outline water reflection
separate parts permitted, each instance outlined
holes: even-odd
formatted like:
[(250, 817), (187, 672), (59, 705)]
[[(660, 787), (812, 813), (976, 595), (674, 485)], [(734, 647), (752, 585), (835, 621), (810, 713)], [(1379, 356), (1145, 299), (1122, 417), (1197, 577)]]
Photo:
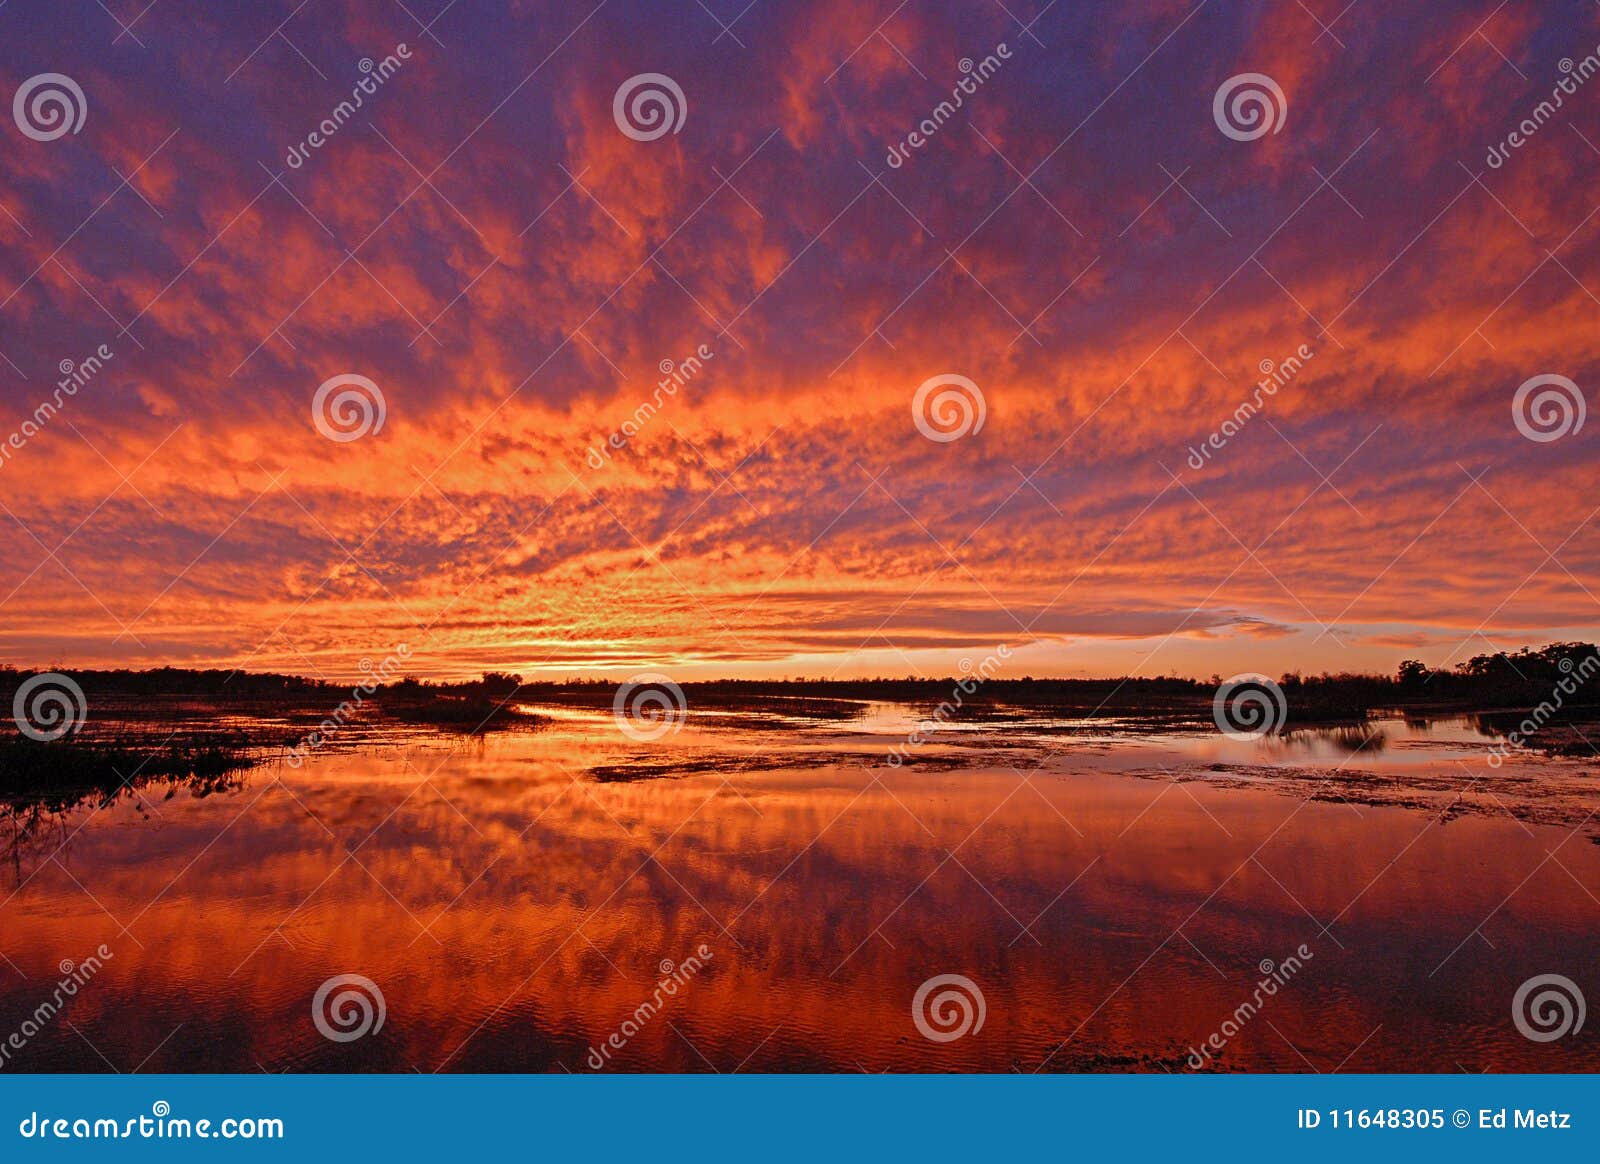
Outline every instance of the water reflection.
[(1313, 753), (1325, 746), (1338, 753), (1373, 753), (1381, 751), (1388, 745), (1389, 737), (1381, 727), (1361, 725), (1310, 729), (1295, 729), (1282, 733), (1279, 738), (1290, 747)]
[[(1020, 723), (960, 726), (921, 749), (933, 762), (894, 769), (876, 761), (915, 713), (875, 707), (856, 720), (741, 727), (695, 723), (661, 745), (637, 746), (610, 729), (607, 714), (568, 709), (547, 731), (451, 742), (409, 730), (291, 768), (266, 764), (230, 795), (82, 805), (63, 819), (65, 846), (35, 853), (0, 906), (0, 1030), (19, 1026), (67, 959), (104, 944), (115, 953), (65, 1017), (31, 1038), (14, 1070), (584, 1070), (591, 1049), (633, 1023), (607, 1070), (1175, 1070), (1248, 996), (1262, 965), (1308, 946), (1305, 968), (1230, 1040), (1216, 1067), (1257, 1070), (1594, 1070), (1600, 1063), (1592, 1037), (1531, 1044), (1510, 1023), (1510, 998), (1524, 978), (1556, 970), (1580, 979), (1600, 954), (1600, 852), (1586, 834), (1503, 811), (1445, 812), (1488, 739), (1466, 722), (1379, 720), (1366, 732), (1305, 731), (1249, 745), (1202, 732)], [(350, 972), (373, 979), (387, 1000), (383, 1030), (347, 1044), (323, 1039), (312, 1021), (311, 998), (325, 979)], [(924, 980), (951, 972), (979, 984), (988, 1010), (982, 1031), (942, 1045), (918, 1033), (910, 1002)], [(1409, 791), (1393, 804), (1310, 800), (1294, 781), (1322, 779), (1340, 763)], [(663, 973), (705, 945), (705, 967), (647, 1014)], [(1507, 777), (1565, 789), (1581, 783), (1580, 766), (1552, 763)], [(593, 774), (644, 766), (652, 778), (603, 780)]]

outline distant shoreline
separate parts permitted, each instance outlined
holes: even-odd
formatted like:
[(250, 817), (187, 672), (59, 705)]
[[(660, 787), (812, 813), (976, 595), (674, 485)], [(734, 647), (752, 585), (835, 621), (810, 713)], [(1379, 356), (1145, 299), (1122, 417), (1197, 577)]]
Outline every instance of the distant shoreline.
[(1600, 684), (1585, 681), (1600, 668), (1600, 647), (1572, 641), (1518, 652), (1476, 656), (1449, 670), (1431, 670), (1416, 660), (1403, 662), (1394, 676), (1354, 673), (1308, 675), (1292, 672), (1271, 680), (1261, 676), (1064, 678), (967, 674), (921, 677), (672, 680), (661, 675), (559, 680), (523, 678), (515, 673), (490, 671), (477, 680), (431, 681), (408, 676), (380, 683), (375, 675), (355, 684), (282, 673), (164, 667), (141, 670), (56, 668), (48, 672), (0, 666), (0, 698), (8, 704), (29, 676), (47, 673), (69, 677), (91, 698), (181, 698), (237, 704), (308, 700), (338, 704), (355, 691), (379, 705), (439, 708), (457, 701), (594, 706), (609, 705), (620, 684), (666, 682), (693, 696), (691, 704), (728, 708), (747, 701), (778, 698), (860, 702), (940, 703), (956, 692), (968, 713), (990, 707), (1164, 711), (1187, 711), (1210, 704), (1221, 685), (1258, 680), (1281, 690), (1290, 721), (1361, 718), (1377, 710), (1426, 711), (1514, 711), (1541, 703), (1555, 691), (1566, 693), (1558, 702), (1570, 708), (1600, 707)]

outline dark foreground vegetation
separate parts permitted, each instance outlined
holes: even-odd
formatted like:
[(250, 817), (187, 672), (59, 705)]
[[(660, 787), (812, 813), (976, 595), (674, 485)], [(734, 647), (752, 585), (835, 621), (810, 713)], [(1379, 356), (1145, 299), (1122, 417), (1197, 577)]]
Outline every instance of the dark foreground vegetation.
[[(442, 730), (473, 733), (542, 721), (528, 706), (611, 707), (619, 689), (615, 679), (523, 682), (516, 674), (491, 672), (469, 682), (430, 682), (411, 677), (354, 686), (290, 675), (161, 668), (150, 670), (78, 670), (61, 672), (82, 690), (89, 714), (77, 730), (49, 743), (32, 739), (8, 721), (0, 733), (0, 804), (34, 803), (49, 798), (115, 797), (152, 780), (185, 782), (204, 790), (264, 759), (357, 742), (362, 729), (388, 722), (434, 725)], [(683, 683), (684, 700), (698, 717), (761, 714), (776, 722), (854, 719), (874, 700), (940, 708), (943, 718), (968, 720), (1052, 716), (1063, 718), (1138, 716), (1145, 720), (1202, 726), (1210, 721), (1212, 700), (1224, 678), (1132, 677), (1117, 679), (1061, 679), (970, 675), (939, 678), (728, 680)], [(1474, 657), (1448, 670), (1431, 670), (1416, 660), (1403, 662), (1394, 676), (1290, 673), (1277, 679), (1287, 706), (1287, 725), (1362, 721), (1378, 709), (1421, 715), (1471, 711), (1492, 727), (1509, 733), (1533, 709), (1543, 709), (1534, 745), (1586, 750), (1589, 734), (1571, 727), (1600, 719), (1600, 649), (1577, 642)], [(28, 672), (0, 667), (0, 707), (8, 711)]]
[[(126, 711), (213, 708), (220, 712), (288, 707), (311, 715), (354, 701), (378, 714), (407, 722), (487, 726), (531, 718), (519, 705), (610, 706), (619, 685), (616, 678), (523, 681), (520, 675), (493, 671), (471, 681), (438, 682), (409, 677), (354, 690), (347, 684), (292, 675), (164, 667), (150, 670), (63, 670), (85, 693), (91, 708), (110, 702)], [(1210, 702), (1224, 676), (1199, 679), (1173, 676), (1078, 679), (972, 675), (898, 678), (688, 681), (680, 684), (694, 707), (736, 710), (776, 701), (793, 712), (815, 718), (851, 718), (862, 702), (938, 703), (960, 684), (967, 693), (962, 704), (980, 713), (989, 709), (1067, 710), (1108, 714), (1182, 712)], [(1449, 669), (1432, 670), (1414, 659), (1403, 662), (1393, 676), (1352, 673), (1284, 674), (1278, 677), (1292, 720), (1360, 719), (1377, 709), (1516, 710), (1535, 706), (1565, 683), (1565, 707), (1600, 708), (1600, 649), (1591, 643), (1570, 642), (1474, 657)], [(19, 684), (33, 672), (0, 666), (0, 701), (9, 706)]]
[(188, 737), (152, 741), (132, 736), (104, 739), (91, 743), (33, 740), (14, 730), (0, 734), (0, 857), (14, 865), (32, 842), (62, 827), (67, 812), (88, 802), (103, 807), (127, 797), (141, 802), (158, 784), (163, 789), (155, 798), (172, 797), (180, 787), (196, 798), (235, 788), (255, 761), (239, 733), (196, 733)]
[[(411, 678), (352, 687), (299, 676), (169, 668), (149, 670), (81, 670), (53, 672), (81, 689), (86, 715), (67, 708), (71, 699), (40, 705), (38, 711), (67, 715), (73, 726), (58, 738), (42, 739), (25, 731), (15, 713), (19, 687), (37, 673), (0, 667), (0, 725), (0, 808), (64, 808), (87, 800), (112, 801), (158, 782), (204, 794), (238, 781), (236, 774), (267, 760), (294, 757), (323, 746), (350, 746), (384, 723), (431, 725), (452, 733), (478, 733), (542, 721), (513, 702), (516, 678), (491, 674), (468, 684), (430, 684)], [(54, 729), (59, 720), (40, 720), (35, 728)]]

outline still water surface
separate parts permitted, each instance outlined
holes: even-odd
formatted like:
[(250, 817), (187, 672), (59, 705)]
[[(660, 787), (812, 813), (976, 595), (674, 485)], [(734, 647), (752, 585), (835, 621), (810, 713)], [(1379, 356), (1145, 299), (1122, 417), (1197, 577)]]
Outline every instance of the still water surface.
[[(1311, 731), (1256, 742), (1134, 721), (1020, 720), (946, 728), (897, 769), (884, 757), (916, 724), (907, 708), (875, 704), (849, 722), (721, 713), (650, 745), (620, 736), (608, 712), (549, 708), (550, 726), (466, 740), (429, 730), (370, 732), (297, 768), (270, 763), (246, 773), (239, 789), (202, 798), (152, 787), (105, 808), (79, 807), (17, 851), (0, 890), (0, 1039), (23, 1025), (63, 975), (103, 943), (113, 956), (5, 1063), (5, 1070), (304, 1071), (782, 1070), (1183, 1071), (1211, 1035), (1225, 1040), (1205, 1069), (1285, 1071), (1563, 1071), (1600, 1069), (1595, 1025), (1551, 1043), (1529, 1041), (1512, 1023), (1512, 995), (1533, 975), (1563, 973), (1600, 1000), (1600, 870), (1591, 763), (1523, 756), (1494, 772), (1474, 721), (1376, 721), (1366, 733)], [(383, 995), (383, 1026), (345, 1043), (324, 1037), (312, 1016), (318, 986), (345, 973), (369, 978)], [(982, 995), (983, 1025), (945, 1043), (925, 1038), (912, 1012), (917, 988), (936, 975), (964, 975)]]

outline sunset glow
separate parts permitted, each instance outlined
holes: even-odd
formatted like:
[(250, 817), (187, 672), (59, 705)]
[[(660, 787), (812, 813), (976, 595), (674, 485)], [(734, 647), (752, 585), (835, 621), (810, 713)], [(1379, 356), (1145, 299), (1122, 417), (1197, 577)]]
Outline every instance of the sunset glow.
[[(1555, 440), (1529, 440), (1514, 421), (1514, 394), (1531, 377), (1562, 376), (1593, 398), (1600, 371), (1600, 83), (1560, 67), (1600, 53), (1600, 8), (1573, 3), (1561, 17), (1474, 0), (1442, 5), (1335, 6), (1148, 4), (1118, 16), (1061, 5), (1025, 29), (999, 5), (761, 5), (728, 28), (696, 5), (659, 5), (639, 38), (631, 9), (528, 2), (502, 15), (319, 2), (293, 17), (257, 5), (197, 5), (120, 30), (108, 15), (13, 3), (3, 14), (0, 74), (8, 93), (47, 67), (75, 79), (88, 105), (81, 130), (44, 142), (9, 133), (0, 172), (0, 514), (11, 531), (0, 569), (0, 656), (17, 666), (222, 666), (342, 677), (408, 643), (416, 674), (618, 675), (647, 666), (683, 677), (944, 674), (1007, 643), (1011, 676), (1373, 670), (1594, 635), (1600, 619), (1593, 421)], [(1275, 131), (1242, 141), (1219, 130), (1212, 99), (1238, 73), (1270, 76), (1285, 99)], [(384, 423), (356, 440), (330, 440), (312, 419), (318, 386), (354, 374), (378, 386)], [(983, 424), (955, 440), (927, 439), (912, 412), (920, 384), (963, 376), (981, 393)], [(613, 102), (642, 73), (668, 73), (683, 95), (677, 131), (622, 133)], [(1530, 135), (1516, 131), (1567, 77), (1577, 91)]]

